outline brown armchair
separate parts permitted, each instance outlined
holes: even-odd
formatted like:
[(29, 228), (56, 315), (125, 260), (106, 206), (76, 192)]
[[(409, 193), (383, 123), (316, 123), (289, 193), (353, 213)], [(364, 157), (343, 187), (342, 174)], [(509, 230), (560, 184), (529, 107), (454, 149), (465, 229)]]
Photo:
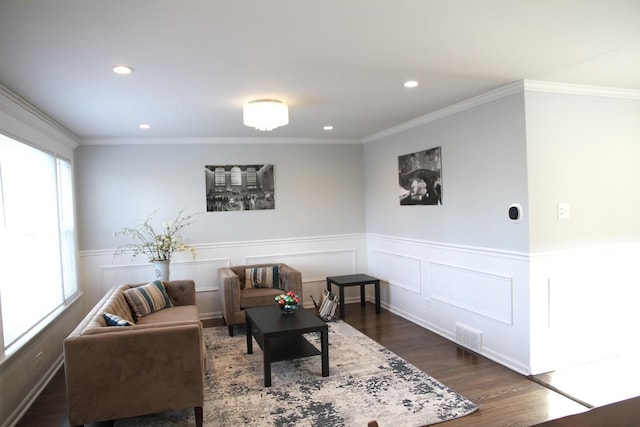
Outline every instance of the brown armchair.
[[(245, 323), (244, 308), (266, 306), (275, 304), (274, 297), (286, 291), (292, 291), (298, 295), (303, 302), (301, 273), (284, 263), (259, 264), (225, 267), (218, 270), (221, 295), (222, 314), (229, 329), (229, 335), (233, 336), (233, 325)], [(245, 288), (245, 270), (251, 268), (270, 267), (275, 265), (279, 266), (279, 283), (278, 287), (258, 288)]]

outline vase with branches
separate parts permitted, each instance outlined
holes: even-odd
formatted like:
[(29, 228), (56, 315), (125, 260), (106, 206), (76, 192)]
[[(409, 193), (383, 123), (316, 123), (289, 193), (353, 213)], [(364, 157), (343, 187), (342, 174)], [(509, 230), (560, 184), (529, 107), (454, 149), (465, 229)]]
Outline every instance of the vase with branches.
[(194, 247), (185, 243), (184, 236), (178, 232), (196, 222), (194, 221), (195, 214), (189, 215), (184, 215), (185, 208), (183, 208), (172, 221), (167, 221), (163, 222), (162, 226), (157, 232), (153, 225), (153, 217), (155, 212), (147, 217), (144, 221), (133, 227), (125, 227), (113, 235), (117, 237), (128, 237), (138, 241), (135, 243), (129, 243), (119, 246), (114, 255), (115, 256), (131, 253), (133, 258), (139, 255), (146, 255), (151, 263), (157, 263), (170, 262), (172, 257), (175, 252), (190, 252), (194, 260), (198, 252)]

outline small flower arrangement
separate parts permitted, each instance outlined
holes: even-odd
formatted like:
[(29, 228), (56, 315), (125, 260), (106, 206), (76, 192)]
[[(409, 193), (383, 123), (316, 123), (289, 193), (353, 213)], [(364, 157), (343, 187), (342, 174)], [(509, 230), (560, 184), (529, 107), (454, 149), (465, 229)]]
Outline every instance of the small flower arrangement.
[(182, 229), (192, 224), (194, 215), (183, 216), (184, 208), (178, 212), (176, 218), (172, 221), (165, 221), (160, 232), (156, 232), (153, 226), (153, 214), (148, 217), (144, 222), (132, 228), (126, 227), (113, 235), (117, 237), (130, 237), (139, 240), (139, 243), (135, 243), (121, 245), (116, 251), (115, 256), (120, 255), (126, 252), (132, 251), (132, 257), (142, 254), (149, 256), (149, 262), (164, 261), (170, 261), (174, 252), (190, 252), (195, 260), (197, 252), (193, 246), (185, 244), (184, 240), (184, 236), (176, 234)]
[(288, 291), (287, 293), (276, 296), (275, 300), (278, 304), (283, 312), (290, 313), (296, 310), (298, 305), (300, 302), (300, 298), (292, 291)]

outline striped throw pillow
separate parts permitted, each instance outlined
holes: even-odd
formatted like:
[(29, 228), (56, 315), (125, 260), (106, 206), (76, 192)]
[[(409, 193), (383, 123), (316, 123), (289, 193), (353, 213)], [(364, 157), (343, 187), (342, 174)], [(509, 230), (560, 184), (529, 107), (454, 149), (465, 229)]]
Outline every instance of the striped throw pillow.
[(103, 313), (103, 318), (105, 319), (107, 326), (119, 326), (117, 327), (126, 326), (133, 326), (134, 324), (125, 319), (123, 319), (120, 317), (114, 314), (110, 313)]
[(173, 306), (166, 292), (164, 285), (158, 280), (146, 285), (131, 288), (124, 291), (125, 297), (132, 310), (136, 314), (136, 318), (139, 319), (152, 313)]
[(245, 289), (250, 288), (280, 288), (279, 277), (279, 270), (278, 266), (271, 266), (269, 267), (249, 268), (245, 270)]

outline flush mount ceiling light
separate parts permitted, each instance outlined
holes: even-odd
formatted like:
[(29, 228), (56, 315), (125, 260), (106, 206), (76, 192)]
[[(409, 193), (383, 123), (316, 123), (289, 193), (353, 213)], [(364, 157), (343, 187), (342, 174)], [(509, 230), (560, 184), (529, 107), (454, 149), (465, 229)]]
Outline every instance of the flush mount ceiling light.
[(254, 128), (261, 131), (269, 131), (281, 126), (285, 126), (289, 123), (288, 110), (288, 106), (279, 100), (267, 99), (253, 100), (244, 106), (243, 111), (244, 125)]
[(409, 88), (413, 88), (417, 87), (419, 83), (417, 81), (413, 80), (409, 80), (404, 83), (404, 87)]
[(133, 72), (133, 68), (129, 66), (123, 65), (117, 65), (112, 68), (113, 72), (117, 74), (124, 75), (130, 74)]

